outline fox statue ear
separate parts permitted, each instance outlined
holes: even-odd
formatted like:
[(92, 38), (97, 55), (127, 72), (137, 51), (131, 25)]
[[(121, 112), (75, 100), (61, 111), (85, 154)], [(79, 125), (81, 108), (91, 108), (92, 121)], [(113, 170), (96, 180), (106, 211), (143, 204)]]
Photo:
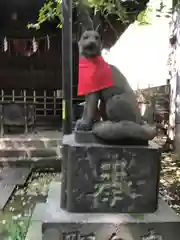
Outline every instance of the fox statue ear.
[(99, 32), (100, 27), (100, 23), (96, 28), (95, 31), (98, 32)]
[(79, 3), (77, 8), (78, 20), (80, 22), (81, 28), (81, 36), (85, 31), (89, 30), (93, 30), (93, 22), (90, 15), (89, 8), (88, 9), (86, 5), (84, 5), (83, 0), (80, 0), (78, 1)]
[(84, 33), (86, 30), (84, 25), (81, 21), (80, 25), (81, 27), (81, 33)]
[(94, 29), (93, 28), (89, 26), (90, 27), (85, 27), (83, 23), (82, 22), (80, 23), (81, 29), (81, 33), (82, 35), (85, 31), (89, 31)]

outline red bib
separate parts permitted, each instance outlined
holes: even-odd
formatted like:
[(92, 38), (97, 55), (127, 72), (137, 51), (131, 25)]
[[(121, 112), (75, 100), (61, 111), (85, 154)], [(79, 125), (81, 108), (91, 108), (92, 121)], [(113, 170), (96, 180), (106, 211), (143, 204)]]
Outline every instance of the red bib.
[(91, 59), (81, 58), (80, 57), (79, 64), (79, 70), (78, 89), (78, 96), (82, 95), (86, 95), (90, 93), (98, 91), (113, 86), (112, 73), (112, 71), (108, 63), (104, 60), (102, 56), (98, 56)]

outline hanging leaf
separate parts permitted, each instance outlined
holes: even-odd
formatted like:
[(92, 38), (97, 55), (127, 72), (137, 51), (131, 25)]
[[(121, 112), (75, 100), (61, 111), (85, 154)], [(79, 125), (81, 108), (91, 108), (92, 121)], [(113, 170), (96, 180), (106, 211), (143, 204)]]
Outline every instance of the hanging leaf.
[(137, 17), (137, 21), (139, 24), (140, 25), (151, 25), (152, 20), (151, 17), (153, 11), (152, 8), (147, 8), (146, 10), (141, 12), (142, 13), (139, 13)]

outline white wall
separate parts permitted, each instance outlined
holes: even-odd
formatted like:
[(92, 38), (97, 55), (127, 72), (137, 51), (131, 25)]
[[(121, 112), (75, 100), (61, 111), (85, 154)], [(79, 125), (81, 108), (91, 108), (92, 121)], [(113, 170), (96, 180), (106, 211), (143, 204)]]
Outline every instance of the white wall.
[(108, 53), (105, 49), (101, 52), (106, 61), (118, 67), (126, 77), (134, 90), (138, 88), (145, 88), (149, 86), (158, 86), (166, 84), (167, 76), (167, 62), (169, 50), (169, 19), (165, 18), (156, 18), (150, 26), (139, 26), (136, 22), (130, 25), (120, 38), (110, 50)]

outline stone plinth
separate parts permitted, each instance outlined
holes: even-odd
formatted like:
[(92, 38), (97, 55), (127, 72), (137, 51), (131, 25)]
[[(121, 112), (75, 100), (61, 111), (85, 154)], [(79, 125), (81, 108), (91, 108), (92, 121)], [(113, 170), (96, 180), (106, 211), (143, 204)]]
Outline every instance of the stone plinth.
[(57, 240), (61, 239), (66, 240), (113, 240), (155, 240), (179, 240), (180, 228), (179, 230), (180, 224), (179, 222), (173, 223), (164, 223), (133, 223), (118, 225), (111, 223), (107, 224), (99, 223), (85, 223), (87, 224), (79, 223), (59, 223), (59, 225), (55, 224), (50, 226), (51, 225), (45, 224), (43, 226), (43, 240), (47, 240), (52, 239)]
[[(39, 208), (37, 208), (33, 215), (33, 223), (38, 223), (38, 221), (42, 221), (42, 238), (40, 239), (47, 240), (52, 239), (57, 240), (61, 239), (68, 240), (68, 239), (75, 240), (112, 240), (114, 239), (123, 240), (179, 240), (180, 232), (180, 219), (170, 207), (161, 198), (159, 201), (159, 207), (155, 213), (138, 215), (139, 214), (131, 214), (101, 213), (71, 213), (64, 210), (59, 207), (60, 191), (62, 185), (58, 182), (52, 182), (50, 188), (47, 200), (43, 207), (39, 203)], [(32, 232), (38, 231), (34, 229)]]
[(104, 213), (150, 213), (156, 211), (158, 204), (158, 193), (160, 169), (160, 149), (156, 144), (152, 143), (147, 146), (112, 146), (95, 143), (77, 143), (74, 138), (74, 135), (69, 135), (63, 137), (63, 161), (62, 165), (63, 173), (63, 177), (61, 197), (61, 207), (70, 212), (74, 212), (81, 213), (85, 212)]

